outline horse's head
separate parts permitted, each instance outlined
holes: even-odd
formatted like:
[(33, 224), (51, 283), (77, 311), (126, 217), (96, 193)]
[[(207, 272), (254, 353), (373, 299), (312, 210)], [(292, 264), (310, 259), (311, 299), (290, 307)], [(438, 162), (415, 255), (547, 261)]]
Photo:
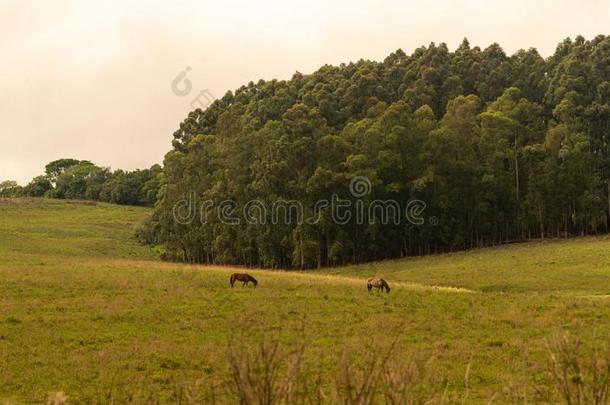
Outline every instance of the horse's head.
[(387, 282), (384, 282), (384, 285), (387, 293), (390, 293), (390, 288)]
[(251, 280), (256, 288), (256, 285), (257, 287), (258, 282), (255, 278), (252, 277)]

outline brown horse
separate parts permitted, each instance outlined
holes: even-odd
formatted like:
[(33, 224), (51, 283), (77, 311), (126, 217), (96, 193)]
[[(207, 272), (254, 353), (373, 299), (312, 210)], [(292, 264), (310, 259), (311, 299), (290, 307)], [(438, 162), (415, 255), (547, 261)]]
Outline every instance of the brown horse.
[(373, 289), (371, 288), (376, 288), (377, 292), (382, 291), (385, 289), (388, 294), (390, 292), (390, 288), (388, 284), (384, 279), (376, 277), (372, 277), (367, 280), (367, 288), (369, 292)]
[(230, 283), (231, 287), (233, 287), (235, 282), (239, 281), (243, 282), (242, 288), (243, 287), (247, 286), (249, 282), (253, 282), (255, 289), (258, 283), (256, 279), (250, 275), (246, 273), (233, 273), (230, 278)]

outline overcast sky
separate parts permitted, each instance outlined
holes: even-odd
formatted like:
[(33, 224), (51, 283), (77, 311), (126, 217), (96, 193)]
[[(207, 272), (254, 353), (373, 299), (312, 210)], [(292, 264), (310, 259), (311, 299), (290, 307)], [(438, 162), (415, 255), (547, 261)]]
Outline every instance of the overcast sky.
[[(548, 56), (563, 38), (580, 34), (589, 39), (598, 34), (610, 34), (610, 0), (541, 0), (493, 1), (489, 0), (365, 1), (354, 0), (262, 1), (186, 1), (0, 0), (0, 180), (13, 179), (24, 185), (35, 175), (42, 174), (46, 163), (57, 158), (70, 157), (90, 160), (99, 165), (127, 169), (143, 168), (162, 161), (171, 144), (171, 135), (191, 108), (190, 104), (202, 90), (220, 97), (228, 90), (258, 79), (289, 79), (296, 70), (308, 74), (322, 65), (367, 59), (380, 60), (399, 47), (409, 54), (416, 47), (434, 42), (446, 42), (452, 51), (466, 36), (472, 45), (485, 46), (498, 41), (509, 54), (521, 48), (536, 47), (543, 56)], [(184, 70), (191, 85), (190, 93), (184, 81), (178, 81), (177, 91), (172, 90), (172, 82)]]

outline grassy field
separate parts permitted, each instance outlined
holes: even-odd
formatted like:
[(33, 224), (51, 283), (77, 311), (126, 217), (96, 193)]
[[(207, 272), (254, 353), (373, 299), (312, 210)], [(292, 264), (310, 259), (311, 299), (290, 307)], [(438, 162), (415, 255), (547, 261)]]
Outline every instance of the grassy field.
[[(432, 399), (466, 403), (549, 402), (557, 401), (548, 367), (555, 337), (567, 333), (581, 340), (585, 351), (597, 341), (606, 340), (610, 330), (610, 238), (602, 237), (528, 243), (435, 256), (310, 272), (277, 272), (249, 270), (259, 281), (258, 288), (229, 287), (230, 268), (195, 266), (160, 262), (152, 249), (138, 245), (132, 238), (134, 226), (150, 212), (145, 208), (31, 199), (0, 201), (0, 403), (45, 403), (50, 392), (64, 392), (70, 403), (144, 402), (153, 399), (165, 404), (217, 391), (221, 402), (234, 402), (223, 393), (236, 357), (243, 363), (262, 342), (277, 339), (290, 360), (304, 341), (303, 376), (320, 376), (320, 387), (329, 392), (346, 380), (346, 368), (356, 382), (364, 380), (374, 352), (387, 356), (394, 370), (408, 369), (410, 378)], [(381, 275), (393, 286), (390, 294), (368, 293), (363, 279), (372, 275)]]

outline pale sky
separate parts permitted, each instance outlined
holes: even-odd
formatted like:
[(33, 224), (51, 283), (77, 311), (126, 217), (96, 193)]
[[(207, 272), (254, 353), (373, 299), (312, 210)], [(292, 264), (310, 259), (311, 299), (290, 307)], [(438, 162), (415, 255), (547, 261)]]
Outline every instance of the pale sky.
[[(188, 0), (180, 1), (80, 0), (0, 0), (0, 180), (13, 179), (24, 185), (34, 176), (43, 173), (45, 164), (52, 160), (67, 157), (90, 160), (101, 166), (126, 169), (144, 168), (161, 161), (171, 146), (172, 134), (189, 111), (191, 102), (200, 92), (207, 89), (217, 97), (252, 80), (289, 79), (296, 70), (309, 74), (322, 65), (367, 59), (381, 60), (399, 47), (409, 54), (418, 46), (444, 42), (453, 50), (466, 36), (472, 45), (484, 47), (496, 41), (510, 54), (521, 48), (536, 47), (543, 56), (549, 56), (562, 39), (580, 34), (589, 40), (598, 34), (610, 34), (610, 0), (535, 0), (497, 1), (486, 0), (366, 1), (362, 0), (254, 1)], [(187, 68), (192, 88), (189, 94), (179, 97), (172, 90), (172, 81)]]

